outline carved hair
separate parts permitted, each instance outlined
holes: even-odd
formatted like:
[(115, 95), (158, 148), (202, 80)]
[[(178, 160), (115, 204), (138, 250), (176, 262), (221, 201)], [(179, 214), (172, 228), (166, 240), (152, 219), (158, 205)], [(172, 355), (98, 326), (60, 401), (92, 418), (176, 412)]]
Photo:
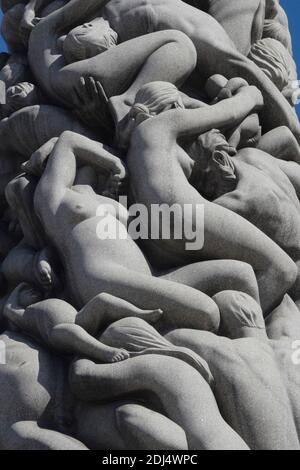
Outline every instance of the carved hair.
[(296, 79), (297, 73), (295, 64), (287, 49), (277, 40), (270, 38), (265, 38), (254, 43), (248, 56), (272, 81), (277, 87), (281, 91), (289, 84), (290, 80)]
[(278, 41), (289, 51), (291, 51), (291, 38), (289, 33), (286, 27), (285, 27), (279, 22), (275, 20), (265, 20), (264, 25), (263, 34), (263, 38), (270, 38), (274, 39)]
[(107, 50), (112, 46), (117, 44), (118, 36), (116, 32), (110, 27), (108, 22), (102, 18), (98, 18), (89, 23), (97, 25), (99, 33), (99, 36), (95, 35), (91, 41), (91, 35), (82, 33), (82, 26), (77, 27), (70, 31), (66, 37), (63, 44), (63, 51), (64, 57), (67, 63), (71, 63), (87, 59), (95, 56)]
[(156, 81), (145, 85), (139, 90), (136, 96), (134, 105), (131, 110), (130, 117), (135, 118), (140, 114), (142, 114), (146, 117), (152, 117), (164, 111), (165, 108), (172, 105), (175, 107), (182, 108), (184, 107), (182, 101), (181, 96), (176, 86), (168, 82)]
[(220, 310), (221, 318), (225, 324), (226, 330), (232, 325), (234, 324), (239, 327), (243, 327), (265, 329), (265, 325), (262, 310), (258, 303), (246, 293), (235, 291), (225, 291), (215, 295), (213, 299), (217, 304)]

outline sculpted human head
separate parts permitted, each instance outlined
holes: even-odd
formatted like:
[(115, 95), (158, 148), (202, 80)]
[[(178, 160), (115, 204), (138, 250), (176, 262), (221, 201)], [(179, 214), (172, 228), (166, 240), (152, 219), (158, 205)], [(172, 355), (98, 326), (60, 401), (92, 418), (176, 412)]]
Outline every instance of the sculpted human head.
[(136, 95), (134, 104), (129, 114), (131, 118), (135, 120), (137, 125), (147, 119), (155, 116), (170, 109), (184, 108), (183, 102), (179, 91), (175, 85), (171, 83), (162, 81), (157, 81), (146, 84), (141, 88)]
[(108, 22), (102, 18), (96, 18), (96, 19), (77, 27), (70, 31), (63, 42), (63, 53), (67, 63), (71, 63), (91, 58), (103, 52), (116, 45), (118, 38), (117, 34), (110, 26)]
[(297, 75), (295, 70), (296, 68), (295, 64), (287, 49), (277, 40), (270, 38), (265, 38), (254, 43), (249, 54), (249, 58), (265, 73), (276, 86), (281, 91), (288, 85), (291, 77)]
[(25, 107), (41, 104), (42, 99), (40, 93), (38, 89), (34, 84), (27, 82), (22, 82), (9, 88), (8, 88), (6, 96), (7, 100), (7, 105), (9, 109), (9, 113), (12, 113), (16, 111)]
[(265, 324), (261, 307), (255, 300), (246, 293), (235, 291), (224, 291), (215, 295), (213, 298), (219, 308), (221, 317), (221, 330), (223, 335), (233, 339), (237, 339), (243, 337), (243, 330), (247, 329), (247, 334), (249, 337), (251, 333), (251, 329), (261, 330), (262, 335), (266, 335), (265, 328)]
[(201, 167), (206, 168), (210, 161), (215, 151), (224, 151), (231, 156), (235, 156), (237, 152), (235, 148), (230, 145), (225, 137), (219, 129), (213, 129), (200, 135), (193, 141), (188, 144), (186, 148), (187, 152), (192, 159)]

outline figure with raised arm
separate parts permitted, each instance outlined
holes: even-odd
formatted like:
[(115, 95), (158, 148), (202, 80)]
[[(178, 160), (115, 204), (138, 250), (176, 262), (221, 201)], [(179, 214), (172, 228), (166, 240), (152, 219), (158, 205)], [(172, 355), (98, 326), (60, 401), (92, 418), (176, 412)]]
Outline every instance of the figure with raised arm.
[[(184, 214), (184, 223), (195, 230), (200, 206), (204, 205), (204, 245), (202, 249), (192, 248), (186, 249), (187, 238), (166, 240), (162, 237), (158, 240), (145, 240), (144, 246), (153, 265), (168, 268), (201, 260), (230, 258), (246, 262), (252, 265), (257, 276), (262, 304), (264, 312), (268, 312), (280, 302), (283, 296), (293, 285), (296, 279), (297, 268), (290, 258), (269, 238), (247, 221), (233, 212), (213, 203), (201, 196), (192, 183), (199, 170), (201, 174), (201, 161), (197, 164), (179, 144), (179, 140), (195, 139), (200, 135), (212, 129), (231, 127), (238, 124), (262, 106), (262, 98), (260, 92), (254, 87), (243, 86), (237, 90), (232, 98), (220, 102), (213, 106), (191, 110), (182, 109), (179, 105), (180, 95), (174, 85), (168, 84), (154, 83), (143, 87), (136, 96), (136, 102), (130, 113), (132, 134), (127, 160), (130, 177), (131, 192), (136, 202), (144, 204), (149, 208), (153, 204), (190, 204), (194, 212), (190, 214)], [(169, 98), (165, 111), (161, 105), (160, 95), (165, 101), (167, 93)], [(224, 178), (227, 185), (231, 184), (231, 173), (228, 173), (228, 178)], [(166, 183), (165, 177), (170, 174)]]

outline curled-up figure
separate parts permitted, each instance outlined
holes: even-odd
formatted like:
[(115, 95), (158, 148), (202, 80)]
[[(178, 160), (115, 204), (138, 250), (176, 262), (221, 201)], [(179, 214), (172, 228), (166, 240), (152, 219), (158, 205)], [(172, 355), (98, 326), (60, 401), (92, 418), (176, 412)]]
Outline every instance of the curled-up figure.
[(241, 149), (233, 158), (224, 151), (213, 151), (207, 165), (203, 167), (202, 178), (199, 171), (199, 180), (195, 186), (203, 196), (207, 198), (215, 204), (232, 211), (238, 214), (249, 221), (267, 235), (291, 257), (298, 267), (298, 274), (296, 282), (291, 292), (296, 300), (300, 295), (300, 281), (299, 277), (300, 259), (300, 168), (299, 163), (281, 160), (257, 149)]
[[(80, 100), (78, 96), (81, 92), (82, 80), (90, 77), (94, 80), (98, 95), (98, 121), (101, 116), (103, 121), (102, 126), (106, 127), (112, 123), (107, 116), (108, 112), (108, 99), (117, 95), (122, 95), (114, 99), (113, 106), (114, 118), (118, 123), (127, 114), (130, 105), (139, 88), (144, 84), (158, 78), (173, 82), (180, 86), (195, 68), (196, 62), (196, 53), (192, 42), (181, 31), (160, 31), (137, 37), (118, 45), (118, 35), (103, 18), (97, 18), (87, 23), (80, 24), (87, 20), (91, 20), (90, 15), (98, 12), (102, 2), (95, 2), (94, 9), (87, 3), (82, 3), (77, 0), (72, 2), (43, 20), (42, 30), (39, 25), (33, 30), (29, 50), (29, 55), (32, 69), (38, 82), (53, 100), (71, 109), (77, 108), (77, 115), (80, 115)], [(94, 117), (89, 122), (90, 126), (95, 127)], [(70, 31), (68, 30), (75, 24), (79, 25)], [(87, 117), (83, 108), (83, 119)], [(52, 74), (47, 73), (51, 66)], [(61, 46), (63, 35), (66, 35)], [(43, 38), (39, 36), (43, 30)], [(36, 67), (39, 60), (40, 66)], [(68, 6), (72, 4), (71, 10)]]
[[(223, 336), (217, 336), (208, 332), (204, 332), (189, 330), (180, 330), (174, 331), (167, 335), (167, 339), (175, 345), (191, 349), (205, 359), (209, 366), (214, 379), (214, 393), (221, 412), (224, 418), (235, 431), (242, 437), (252, 450), (273, 450), (292, 449), (296, 450), (300, 449), (295, 423), (288, 392), (282, 379), (286, 369), (279, 366), (266, 332), (264, 320), (260, 306), (253, 299), (241, 292), (227, 291), (217, 294), (214, 298), (219, 306), (221, 315), (221, 325)], [(290, 364), (289, 371), (294, 368)]]
[[(0, 447), (10, 450), (99, 450), (103, 449), (118, 450), (188, 450), (188, 445), (184, 429), (169, 418), (149, 407), (135, 398), (118, 401), (109, 398), (103, 405), (98, 398), (92, 402), (87, 403), (83, 402), (84, 395), (78, 399), (74, 398), (73, 387), (68, 380), (68, 362), (32, 341), (27, 336), (13, 332), (5, 331), (0, 338), (6, 349), (6, 365), (0, 365), (1, 384), (0, 395), (2, 405), (0, 409)], [(152, 388), (155, 378), (163, 377), (168, 369), (167, 358), (163, 358), (161, 369), (150, 380)], [(175, 363), (173, 369), (174, 377), (183, 368), (188, 375), (184, 367), (190, 367), (174, 359)], [(174, 395), (179, 392), (179, 385), (174, 383), (170, 387)], [(203, 380), (200, 376), (193, 385), (197, 386)], [(140, 358), (144, 368), (148, 367), (145, 359)], [(168, 387), (161, 387), (161, 393), (163, 393)], [(202, 392), (198, 389), (195, 394)]]
[[(41, 222), (47, 238), (58, 252), (65, 270), (66, 282), (72, 301), (80, 309), (99, 294), (105, 293), (118, 297), (143, 309), (162, 309), (164, 313), (162, 320), (166, 325), (188, 324), (200, 328), (216, 330), (219, 325), (218, 310), (210, 298), (198, 290), (153, 276), (149, 264), (144, 255), (127, 231), (128, 213), (122, 205), (110, 198), (95, 193), (90, 186), (76, 185), (76, 164), (90, 165), (100, 172), (106, 171), (111, 192), (117, 194), (119, 186), (126, 175), (126, 169), (120, 159), (105, 150), (101, 144), (74, 133), (65, 132), (60, 137), (48, 161), (35, 192), (34, 203), (35, 210)], [(116, 232), (107, 237), (106, 221), (114, 223)], [(110, 189), (105, 185), (103, 190)]]
[[(161, 236), (159, 240), (144, 240), (144, 246), (152, 263), (163, 268), (167, 268), (210, 259), (234, 259), (250, 263), (257, 276), (261, 300), (264, 312), (268, 312), (280, 302), (283, 296), (294, 284), (297, 274), (296, 265), (274, 242), (253, 225), (235, 213), (208, 200), (195, 189), (193, 181), (201, 171), (201, 161), (196, 151), (192, 159), (189, 154), (193, 153), (191, 147), (188, 155), (178, 143), (179, 139), (195, 139), (193, 144), (197, 147), (197, 137), (211, 129), (231, 127), (243, 121), (247, 115), (256, 111), (262, 104), (261, 93), (254, 87), (240, 87), (234, 97), (220, 102), (216, 105), (193, 110), (179, 109), (168, 109), (176, 106), (179, 94), (173, 85), (169, 84), (169, 95), (173, 97), (174, 106), (163, 108), (160, 104), (159, 95), (160, 84), (154, 83), (143, 87), (136, 96), (136, 103), (132, 110), (132, 129), (131, 144), (127, 158), (130, 177), (131, 190), (136, 202), (146, 205), (148, 209), (154, 204), (180, 205), (189, 204), (193, 211), (182, 211), (181, 215), (177, 215), (178, 219), (185, 227), (193, 228), (194, 237), (201, 229), (204, 233), (203, 247), (199, 249), (195, 244), (187, 248), (188, 238), (184, 233), (180, 240), (173, 233), (168, 241)], [(230, 171), (227, 179), (224, 175), (224, 182), (229, 186), (233, 181)], [(204, 209), (204, 226), (199, 215), (200, 207)], [(167, 183), (165, 177), (170, 174)], [(164, 86), (164, 96), (167, 88)]]
[[(48, 16), (34, 28), (30, 37), (29, 60), (33, 72), (38, 82), (53, 99), (72, 107), (74, 91), (79, 84), (80, 76), (90, 76), (101, 83), (107, 97), (119, 95), (112, 103), (112, 108), (118, 122), (122, 119), (127, 104), (131, 104), (138, 86), (153, 80), (166, 80), (176, 84), (184, 82), (195, 68), (198, 81), (205, 80), (214, 74), (221, 73), (230, 79), (239, 76), (247, 80), (251, 85), (256, 85), (262, 92), (268, 109), (263, 115), (263, 124), (267, 131), (282, 124), (290, 128), (300, 141), (300, 127), (297, 119), (287, 102), (275, 86), (257, 66), (238, 51), (222, 27), (216, 20), (209, 15), (179, 0), (110, 0), (71, 0), (63, 8)], [(59, 38), (67, 33), (67, 37), (63, 45), (65, 59), (61, 52)], [(102, 17), (91, 21), (101, 10)], [(79, 26), (69, 33), (67, 29), (75, 25)], [(192, 48), (187, 36), (191, 39), (196, 51)], [(67, 66), (68, 53), (72, 62)]]
[[(151, 322), (157, 321), (161, 315), (162, 311), (142, 311), (124, 301), (105, 294), (99, 296), (84, 307), (79, 313), (69, 304), (64, 301), (57, 299), (42, 300), (42, 296), (37, 290), (26, 284), (21, 284), (10, 294), (4, 309), (4, 315), (8, 321), (8, 325), (15, 330), (26, 333), (39, 342), (57, 352), (64, 354), (90, 358), (98, 362), (116, 362), (129, 358), (129, 353), (122, 348), (115, 348), (107, 346), (94, 337), (111, 323), (127, 316), (139, 316)], [(89, 334), (80, 324), (82, 318), (89, 326)]]

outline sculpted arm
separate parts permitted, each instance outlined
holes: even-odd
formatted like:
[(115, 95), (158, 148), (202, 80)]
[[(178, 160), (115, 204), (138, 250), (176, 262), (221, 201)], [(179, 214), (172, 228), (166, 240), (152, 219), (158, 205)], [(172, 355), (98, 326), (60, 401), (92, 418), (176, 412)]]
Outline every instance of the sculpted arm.
[(160, 116), (159, 120), (167, 120), (169, 125), (175, 134), (179, 136), (186, 135), (196, 135), (204, 133), (214, 128), (219, 129), (231, 128), (237, 125), (251, 113), (263, 105), (262, 95), (256, 87), (242, 87), (234, 97), (222, 101), (213, 106), (190, 110), (181, 110), (171, 111), (164, 113)]
[(126, 172), (121, 160), (105, 150), (102, 144), (91, 140), (78, 134), (68, 131), (61, 135), (48, 160), (47, 165), (35, 194), (35, 207), (38, 213), (43, 213), (44, 202), (47, 197), (47, 205), (55, 212), (67, 189), (72, 187), (76, 176), (77, 162), (84, 165), (89, 165), (100, 170), (105, 170), (114, 174), (120, 177), (125, 177)]

